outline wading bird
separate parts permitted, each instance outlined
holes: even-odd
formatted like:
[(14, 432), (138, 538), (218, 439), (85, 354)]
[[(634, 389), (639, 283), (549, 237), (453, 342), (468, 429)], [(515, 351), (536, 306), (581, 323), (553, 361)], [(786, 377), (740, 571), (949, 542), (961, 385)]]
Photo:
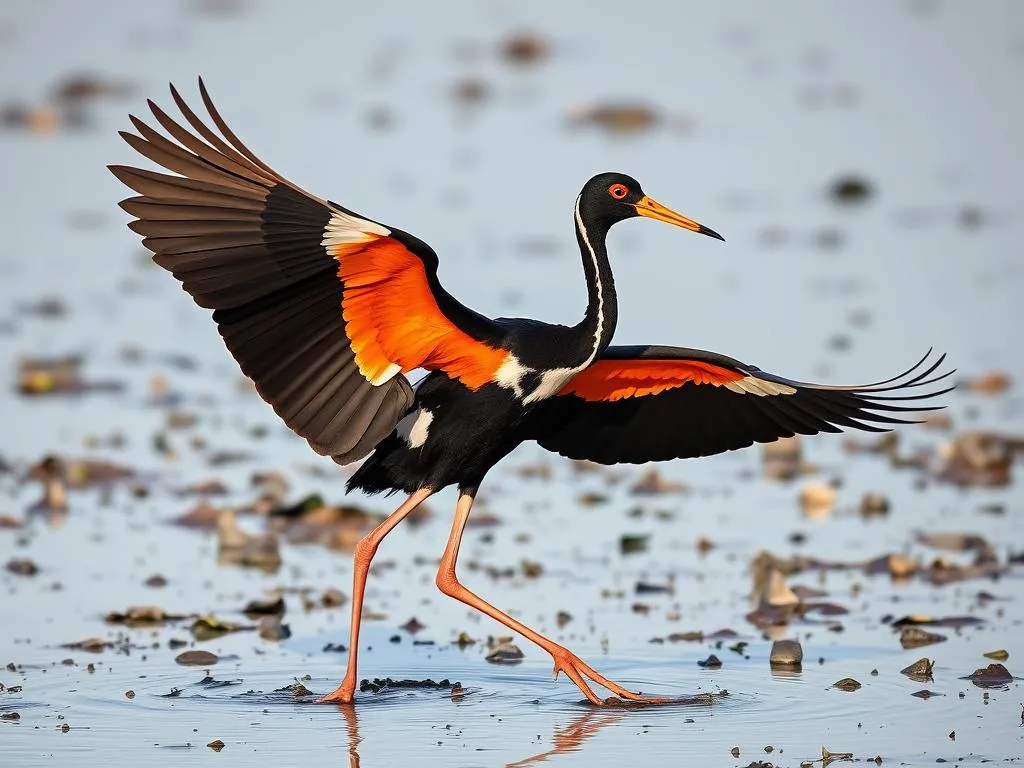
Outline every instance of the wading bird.
[[(879, 431), (919, 408), (916, 401), (948, 391), (932, 391), (942, 359), (927, 365), (928, 355), (903, 375), (873, 385), (837, 387), (793, 381), (717, 353), (669, 346), (610, 346), (617, 319), (616, 294), (605, 241), (612, 225), (637, 216), (657, 220), (721, 240), (721, 235), (651, 200), (633, 177), (604, 172), (587, 181), (575, 202), (573, 217), (589, 298), (583, 321), (571, 327), (518, 318), (490, 319), (462, 305), (438, 283), (436, 253), (420, 239), (302, 190), (262, 162), (225, 124), (200, 80), (200, 94), (216, 130), (199, 118), (172, 86), (171, 93), (189, 129), (149, 102), (163, 134), (132, 115), (137, 134), (120, 133), (136, 151), (176, 175), (111, 165), (114, 175), (140, 195), (121, 202), (157, 264), (173, 273), (197, 304), (210, 310), (230, 353), (278, 415), (317, 452), (345, 465), (366, 458), (347, 485), (369, 493), (405, 491), (409, 497), (355, 548), (349, 659), (345, 679), (324, 701), (352, 702), (356, 683), (359, 629), (367, 569), (382, 539), (430, 495), (451, 484), (459, 490), (453, 525), (435, 582), (442, 592), (479, 610), (540, 646), (553, 657), (555, 677), (563, 671), (593, 704), (602, 704), (587, 679), (631, 701), (666, 701), (632, 692), (599, 674), (569, 650), (534, 631), (463, 586), (456, 573), (457, 554), (476, 492), (489, 469), (519, 444), (531, 440), (563, 456), (608, 464), (704, 456), (797, 434), (841, 431), (841, 427)], [(417, 368), (430, 372), (415, 388), (405, 376)]]

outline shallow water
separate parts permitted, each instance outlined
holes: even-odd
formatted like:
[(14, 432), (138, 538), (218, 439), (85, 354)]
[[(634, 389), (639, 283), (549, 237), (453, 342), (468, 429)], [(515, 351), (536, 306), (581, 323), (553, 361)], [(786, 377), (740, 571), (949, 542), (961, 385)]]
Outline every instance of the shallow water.
[[(130, 82), (132, 96), (88, 104), (89, 127), (50, 133), (0, 131), (0, 161), (9, 191), (0, 210), (0, 356), (12, 374), (21, 355), (83, 353), (87, 379), (123, 381), (122, 393), (26, 399), (9, 386), (0, 391), (0, 455), (15, 471), (0, 475), (0, 512), (21, 516), (40, 495), (23, 471), (46, 453), (107, 458), (140, 471), (150, 494), (137, 499), (126, 486), (72, 492), (67, 518), (30, 517), (22, 531), (0, 530), (0, 561), (29, 556), (41, 569), (33, 578), (0, 571), (0, 662), (0, 682), (23, 690), (1, 695), (0, 745), (5, 761), (180, 765), (209, 760), (257, 766), (359, 757), (360, 765), (744, 765), (759, 759), (786, 766), (821, 757), (821, 747), (896, 764), (1007, 762), (1024, 754), (1021, 683), (985, 691), (960, 678), (988, 662), (981, 653), (1004, 647), (1017, 674), (1024, 644), (1021, 572), (940, 587), (847, 571), (799, 573), (789, 583), (820, 587), (849, 610), (838, 633), (819, 623), (795, 623), (783, 634), (802, 639), (806, 662), (798, 675), (772, 674), (767, 661), (771, 643), (749, 622), (750, 558), (759, 550), (853, 562), (902, 550), (927, 561), (941, 554), (912, 542), (917, 531), (968, 531), (988, 538), (1002, 560), (1024, 542), (1020, 488), (959, 490), (895, 471), (879, 456), (844, 454), (837, 436), (805, 441), (805, 455), (820, 471), (806, 483), (842, 478), (836, 513), (824, 520), (802, 518), (796, 498), (805, 479), (783, 484), (760, 478), (758, 450), (662, 466), (664, 476), (690, 485), (690, 493), (638, 499), (628, 492), (640, 469), (581, 475), (560, 459), (527, 445), (492, 472), (479, 504), (503, 524), (469, 531), (461, 562), (517, 568), (524, 558), (543, 564), (539, 578), (495, 578), (463, 568), (469, 586), (579, 653), (602, 673), (634, 689), (668, 695), (727, 692), (711, 704), (594, 711), (565, 679), (552, 683), (549, 658), (524, 644), (521, 665), (491, 666), (481, 642), (462, 651), (449, 643), (462, 631), (482, 640), (503, 630), (435, 592), (432, 575), (449, 527), (450, 493), (431, 500), (432, 517), (387, 539), (368, 589), (368, 607), (384, 616), (364, 626), (363, 676), (459, 680), (466, 695), (426, 689), (361, 695), (355, 712), (297, 702), (281, 689), (300, 677), (316, 693), (336, 686), (346, 655), (321, 651), (326, 642), (347, 643), (347, 609), (304, 611), (296, 593), (286, 595), (292, 638), (275, 644), (246, 631), (198, 644), (225, 657), (209, 671), (228, 686), (200, 685), (205, 670), (177, 666), (168, 639), (190, 639), (186, 620), (153, 631), (106, 626), (104, 614), (142, 604), (242, 621), (241, 605), (275, 587), (349, 590), (349, 557), (317, 547), (285, 545), (276, 575), (217, 565), (215, 537), (166, 524), (196, 503), (175, 490), (216, 476), (231, 489), (217, 504), (246, 504), (253, 470), (283, 468), (295, 500), (312, 491), (340, 504), (345, 474), (282, 430), (269, 408), (245, 390), (211, 323), (162, 271), (150, 267), (115, 204), (125, 193), (102, 166), (135, 160), (115, 134), (173, 79), (190, 98), (200, 72), (232, 125), (264, 159), (308, 188), (423, 237), (442, 255), (441, 276), (449, 290), (483, 312), (573, 322), (585, 301), (570, 220), (572, 198), (591, 173), (614, 168), (638, 177), (651, 195), (725, 234), (726, 245), (646, 223), (621, 225), (609, 239), (620, 292), (619, 341), (676, 343), (718, 350), (784, 375), (835, 382), (884, 379), (935, 344), (966, 376), (1000, 368), (1018, 384), (1005, 396), (989, 398), (960, 391), (946, 397), (956, 426), (1023, 433), (1021, 204), (1023, 102), (1013, 97), (1024, 74), (1024, 9), (1014, 1), (977, 5), (914, 1), (826, 9), (798, 3), (629, 6), (385, 4), (344, 11), (331, 4), (246, 3), (224, 16), (198, 13), (203, 4), (73, 3), (0, 10), (0, 98), (41, 103), (58, 77), (81, 68)], [(648, 132), (623, 137), (564, 126), (569, 110), (580, 102), (629, 97), (656, 104), (673, 118)], [(947, 643), (903, 651), (883, 615), (980, 616), (980, 628), (940, 629)], [(552, 57), (534, 67), (511, 68), (493, 52), (505, 34), (534, 28), (552, 40)], [(824, 194), (835, 177), (851, 170), (867, 177), (878, 191), (865, 206), (840, 210)], [(712, 642), (652, 644), (672, 632), (724, 629), (749, 642), (744, 657)], [(164, 429), (169, 407), (149, 395), (158, 374), (200, 425), (184, 432)], [(487, 82), (491, 95), (477, 108), (454, 105), (450, 86), (469, 74)], [(93, 654), (59, 645), (121, 633), (132, 647)], [(855, 513), (862, 494), (883, 491), (893, 511), (869, 522)], [(903, 447), (931, 450), (950, 436), (918, 427), (902, 430)], [(68, 316), (49, 320), (18, 308), (48, 295), (64, 299)], [(936, 660), (934, 683), (914, 683), (898, 671), (923, 655)], [(623, 534), (653, 534), (647, 552), (621, 555)], [(123, 432), (126, 449), (89, 449), (85, 439)], [(675, 584), (672, 595), (635, 595), (640, 580)], [(247, 451), (246, 460), (214, 468), (211, 451)], [(416, 646), (399, 626), (413, 615), (426, 625)], [(390, 129), (374, 130), (367, 115), (382, 108), (394, 116)], [(516, 470), (541, 461), (552, 478), (527, 480)], [(165, 432), (176, 457), (154, 450), (155, 433)], [(864, 684), (852, 694), (830, 687), (846, 676)], [(725, 662), (717, 671), (696, 666), (712, 651)], [(169, 578), (163, 590), (142, 585), (153, 572)], [(352, 500), (384, 513), (391, 500)], [(608, 496), (604, 504), (580, 506), (587, 492)], [(142, 348), (140, 361), (126, 361), (125, 346)], [(910, 696), (924, 687), (943, 695), (923, 700)], [(216, 757), (205, 745), (215, 738), (227, 745)], [(699, 556), (701, 536), (716, 546)], [(559, 630), (559, 609), (574, 617)]]

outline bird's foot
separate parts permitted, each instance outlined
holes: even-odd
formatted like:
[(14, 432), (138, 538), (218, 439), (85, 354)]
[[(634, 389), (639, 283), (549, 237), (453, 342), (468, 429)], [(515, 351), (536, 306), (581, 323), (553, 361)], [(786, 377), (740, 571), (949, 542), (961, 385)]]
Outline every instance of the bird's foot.
[(618, 698), (645, 704), (664, 704), (673, 702), (671, 698), (647, 696), (628, 690), (598, 673), (574, 654), (566, 649), (559, 646), (550, 651), (554, 660), (554, 676), (557, 680), (559, 672), (564, 672), (577, 686), (590, 702), (596, 705), (613, 704), (618, 701), (614, 698), (602, 700), (593, 691), (584, 678), (587, 678), (610, 691)]
[(327, 703), (350, 704), (354, 702), (355, 684), (355, 679), (347, 676), (345, 678), (335, 691), (318, 699), (318, 703)]

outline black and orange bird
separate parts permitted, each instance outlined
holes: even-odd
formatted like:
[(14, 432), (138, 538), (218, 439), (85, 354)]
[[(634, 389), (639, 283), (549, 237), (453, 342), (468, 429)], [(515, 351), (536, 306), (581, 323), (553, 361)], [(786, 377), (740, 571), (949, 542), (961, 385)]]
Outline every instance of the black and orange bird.
[[(520, 443), (531, 440), (563, 456), (605, 464), (638, 463), (709, 455), (783, 437), (856, 429), (878, 431), (907, 422), (907, 412), (926, 410), (919, 402), (949, 390), (935, 390), (941, 358), (931, 363), (929, 354), (901, 376), (865, 386), (826, 386), (787, 379), (717, 353), (671, 346), (612, 346), (618, 306), (605, 238), (614, 224), (635, 217), (654, 219), (721, 240), (720, 235), (649, 198), (635, 179), (620, 173), (600, 173), (584, 184), (571, 212), (589, 297), (583, 320), (570, 327), (521, 318), (488, 318), (459, 303), (438, 281), (436, 253), (420, 239), (307, 192), (274, 171), (241, 142), (219, 114), (201, 80), (198, 86), (212, 125), (203, 121), (171, 86), (171, 92), (187, 126), (148, 102), (162, 133), (132, 115), (137, 134), (121, 132), (131, 147), (172, 174), (117, 165), (109, 170), (139, 195), (120, 202), (157, 264), (170, 271), (199, 306), (209, 309), (228, 350), (276, 413), (317, 452), (343, 465), (365, 459), (348, 481), (348, 488), (373, 493), (405, 492), (407, 499), (355, 547), (349, 658), (346, 676), (326, 701), (352, 702), (356, 685), (358, 640), (367, 570), (382, 539), (423, 501), (450, 484), (459, 488), (454, 520), (435, 581), (442, 592), (488, 615), (541, 647), (594, 705), (602, 703), (587, 679), (625, 700), (666, 701), (634, 693), (601, 675), (577, 656), (492, 605), (460, 583), (456, 567), (460, 544), (475, 496), (487, 472)], [(418, 368), (428, 372), (415, 387), (406, 376)]]

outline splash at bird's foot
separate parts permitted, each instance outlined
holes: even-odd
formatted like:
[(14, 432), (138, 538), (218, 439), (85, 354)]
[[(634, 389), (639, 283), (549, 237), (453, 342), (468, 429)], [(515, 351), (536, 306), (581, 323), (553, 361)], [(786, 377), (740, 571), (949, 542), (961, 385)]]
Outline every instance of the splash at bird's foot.
[[(557, 646), (549, 650), (554, 660), (554, 676), (557, 680), (559, 672), (563, 672), (572, 680), (591, 703), (599, 706), (619, 704), (621, 699), (647, 704), (667, 704), (676, 701), (670, 698), (647, 696), (628, 690), (599, 674), (574, 654), (561, 646)], [(603, 700), (599, 699), (583, 678), (589, 679), (612, 692), (616, 696)]]

